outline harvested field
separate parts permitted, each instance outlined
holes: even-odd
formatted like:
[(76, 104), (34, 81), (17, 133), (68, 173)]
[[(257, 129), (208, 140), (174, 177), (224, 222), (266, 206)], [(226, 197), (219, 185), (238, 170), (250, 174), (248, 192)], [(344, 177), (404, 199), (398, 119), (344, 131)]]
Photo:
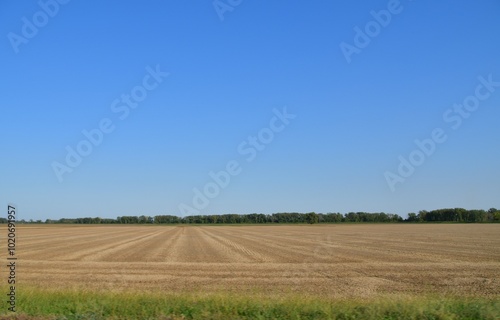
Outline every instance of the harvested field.
[(19, 226), (18, 231), (18, 263), (19, 287), (25, 286), (38, 288), (119, 291), (133, 291), (181, 293), (200, 292), (205, 293), (228, 292), (278, 296), (288, 293), (299, 293), (310, 296), (335, 297), (375, 297), (381, 294), (426, 294), (430, 293), (492, 297), (500, 295), (500, 224), (364, 224), (360, 225), (262, 226)]

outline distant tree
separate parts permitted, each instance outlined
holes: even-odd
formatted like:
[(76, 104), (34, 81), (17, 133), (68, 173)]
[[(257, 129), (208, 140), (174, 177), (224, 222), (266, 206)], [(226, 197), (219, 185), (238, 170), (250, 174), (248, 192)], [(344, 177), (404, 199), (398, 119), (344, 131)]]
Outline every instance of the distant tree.
[(343, 221), (344, 220), (344, 216), (340, 213), (328, 213), (325, 215), (320, 215), (323, 217), (323, 221), (319, 221), (321, 222), (332, 223), (338, 223)]
[(136, 223), (142, 224), (146, 224), (150, 222), (150, 218), (149, 216), (141, 215), (142, 216), (138, 217), (138, 222)]
[(216, 224), (218, 220), (218, 216), (216, 215), (212, 215), (208, 217), (208, 222), (212, 224)]
[[(410, 222), (461, 222), (465, 223), (500, 222), (500, 210), (493, 208), (486, 210), (467, 210), (463, 208), (448, 208), (429, 211), (422, 210), (417, 214), (412, 212), (408, 214), (408, 218), (404, 220), (399, 215), (381, 212), (377, 213), (359, 212), (350, 212), (346, 214), (336, 213), (316, 213), (312, 212), (308, 213), (286, 212), (270, 214), (259, 214), (255, 213), (249, 214), (202, 215), (181, 217), (171, 215), (160, 215), (153, 217), (144, 215), (138, 216), (120, 216), (115, 219), (104, 219), (99, 217), (93, 218), (90, 217), (53, 220), (49, 219), (44, 221), (31, 219), (27, 221), (23, 219), (18, 223), (75, 224), (180, 224), (239, 224), (244, 223), (248, 224), (281, 223), (308, 223), (312, 224), (319, 223), (331, 223), (350, 222), (373, 223)], [(0, 223), (4, 223), (8, 220), (0, 217)]]
[(421, 210), (418, 215), (419, 221), (423, 222), (424, 221), (428, 221), (427, 218), (428, 218), (427, 215), (428, 212), (425, 210)]
[(498, 211), (494, 213), (493, 220), (499, 222), (500, 222), (500, 211)]
[(410, 213), (409, 212), (407, 221), (410, 222), (415, 222), (419, 221), (418, 217), (416, 213)]
[(403, 222), (404, 220), (403, 218), (396, 214), (387, 214), (388, 220), (388, 222)]
[(315, 212), (311, 212), (311, 213), (306, 214), (306, 219), (307, 223), (311, 224), (315, 224), (319, 222), (319, 218), (317, 214)]

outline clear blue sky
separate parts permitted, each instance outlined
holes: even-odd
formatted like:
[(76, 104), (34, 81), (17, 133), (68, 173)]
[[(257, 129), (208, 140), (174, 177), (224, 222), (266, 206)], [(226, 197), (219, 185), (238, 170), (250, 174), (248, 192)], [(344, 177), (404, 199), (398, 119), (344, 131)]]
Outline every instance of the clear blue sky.
[[(17, 204), (20, 218), (39, 219), (67, 217), (178, 214), (182, 203), (204, 214), (236, 213), (385, 211), (406, 216), (407, 212), (447, 207), (481, 208), (500, 207), (500, 85), (481, 86), (480, 78), (500, 82), (499, 2), (494, 0), (476, 1), (317, 1), (244, 1), (219, 15), (211, 1), (147, 1), (93, 2), (73, 0), (57, 6), (47, 5), (50, 17), (36, 1), (2, 1), (0, 5), (1, 139), (1, 167), (0, 202)], [(114, 129), (74, 168), (59, 180), (52, 164), (66, 165), (67, 146), (74, 149), (86, 138), (81, 131), (97, 129), (102, 119), (109, 119)], [(220, 172), (233, 159), (242, 171), (199, 211), (193, 206), (194, 188), (201, 190), (212, 181), (209, 172)], [(283, 111), (296, 115), (253, 160), (237, 148), (249, 149), (248, 137), (267, 132), (275, 110)], [(414, 140), (431, 138), (434, 128), (440, 128), (447, 138), (423, 159), (413, 159), (422, 162), (408, 178), (398, 174), (399, 155), (406, 159), (418, 148)], [(148, 95), (125, 116), (123, 101), (111, 108), (113, 101), (134, 91)], [(343, 54), (342, 45), (355, 46), (356, 27), (374, 35), (351, 54)], [(142, 87), (144, 77), (157, 67), (168, 74), (158, 85), (152, 77), (147, 78), (148, 91)], [(454, 111), (453, 105), (467, 100), (473, 111)], [(388, 171), (404, 179), (390, 186), (386, 178)], [(394, 12), (380, 16), (378, 25), (372, 13), (389, 8)]]

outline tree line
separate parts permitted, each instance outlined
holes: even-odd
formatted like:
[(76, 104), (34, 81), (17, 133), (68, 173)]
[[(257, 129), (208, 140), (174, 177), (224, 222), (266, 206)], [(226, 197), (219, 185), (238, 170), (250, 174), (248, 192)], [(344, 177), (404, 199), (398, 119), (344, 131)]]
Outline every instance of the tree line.
[(500, 211), (495, 208), (492, 208), (487, 211), (483, 210), (468, 210), (461, 208), (454, 208), (452, 209), (441, 209), (429, 211), (419, 211), (419, 213), (409, 213), (406, 221), (411, 222), (465, 222), (469, 223), (478, 222), (500, 222)]
[[(313, 212), (307, 213), (242, 214), (202, 215), (180, 217), (173, 215), (163, 215), (149, 216), (145, 215), (137, 216), (120, 216), (115, 219), (95, 218), (64, 218), (57, 220), (47, 219), (44, 223), (40, 220), (19, 221), (20, 223), (59, 224), (280, 224), (294, 224), (339, 223), (413, 223), (436, 222), (481, 223), (496, 222), (500, 222), (500, 210), (493, 208), (487, 210), (468, 210), (461, 208), (451, 208), (449, 209), (440, 209), (429, 211), (423, 210), (416, 213), (409, 213), (408, 218), (404, 219), (400, 216), (396, 214), (386, 213), (350, 212), (345, 214), (339, 213), (317, 213)], [(0, 223), (5, 223), (8, 221), (4, 218), (0, 218)]]

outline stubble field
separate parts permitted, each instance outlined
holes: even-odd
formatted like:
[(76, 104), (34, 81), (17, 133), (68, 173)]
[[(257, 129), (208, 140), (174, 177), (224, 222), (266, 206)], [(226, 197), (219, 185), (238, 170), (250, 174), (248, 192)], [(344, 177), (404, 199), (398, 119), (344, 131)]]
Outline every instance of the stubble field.
[(296, 294), (306, 297), (337, 298), (373, 298), (390, 294), (413, 296), (429, 294), (497, 298), (500, 293), (500, 224), (482, 224), (405, 224), (361, 225), (268, 226), (19, 226), (18, 231), (18, 261), (19, 287), (56, 290), (71, 290), (95, 292), (131, 292), (177, 294), (188, 293), (215, 294), (219, 293), (256, 295), (262, 297), (279, 297)]

